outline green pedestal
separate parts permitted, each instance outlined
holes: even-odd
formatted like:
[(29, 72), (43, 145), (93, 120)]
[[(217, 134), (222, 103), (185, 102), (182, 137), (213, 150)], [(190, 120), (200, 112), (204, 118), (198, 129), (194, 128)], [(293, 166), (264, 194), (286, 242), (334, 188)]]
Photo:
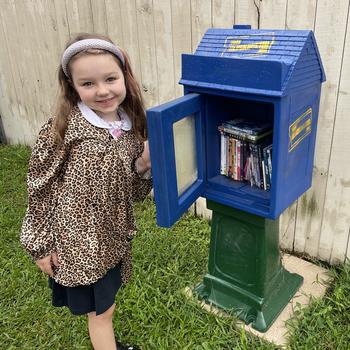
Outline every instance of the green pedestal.
[(253, 328), (264, 333), (268, 329), (303, 282), (303, 278), (299, 275), (290, 273), (282, 267), (279, 248), (279, 225), (278, 220), (270, 220), (207, 200), (207, 207), (213, 211), (209, 260), (208, 274), (204, 276), (203, 282), (194, 289), (197, 294), (208, 302), (234, 313), (247, 324), (251, 323)]

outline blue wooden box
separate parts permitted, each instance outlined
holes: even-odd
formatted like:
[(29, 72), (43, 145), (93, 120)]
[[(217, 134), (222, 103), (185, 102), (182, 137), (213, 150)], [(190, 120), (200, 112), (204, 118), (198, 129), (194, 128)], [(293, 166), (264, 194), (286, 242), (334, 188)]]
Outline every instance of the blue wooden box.
[[(255, 30), (235, 29), (209, 29), (202, 39), (195, 53), (182, 55), (182, 76), (180, 83), (184, 85), (184, 97), (147, 110), (147, 119), (154, 185), (154, 193), (157, 210), (157, 222), (160, 226), (169, 227), (178, 219), (199, 196), (266, 218), (275, 219), (293, 202), (311, 186), (317, 124), (320, 98), (321, 84), (325, 79), (325, 75), (313, 32), (297, 30)], [(273, 150), (271, 191), (266, 191), (242, 182), (234, 181), (220, 174), (220, 134), (217, 126), (230, 119), (234, 116), (263, 121), (271, 121), (273, 125)]]

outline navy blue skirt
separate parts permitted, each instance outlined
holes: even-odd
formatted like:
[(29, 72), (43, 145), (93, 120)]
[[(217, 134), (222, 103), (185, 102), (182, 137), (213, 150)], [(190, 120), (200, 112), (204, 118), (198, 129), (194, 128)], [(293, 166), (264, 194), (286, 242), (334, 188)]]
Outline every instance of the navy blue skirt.
[(101, 314), (108, 310), (114, 303), (116, 295), (122, 284), (120, 266), (119, 264), (107, 272), (106, 275), (91, 285), (84, 285), (73, 287), (62, 286), (49, 277), (49, 286), (52, 290), (52, 306), (61, 307), (65, 306), (68, 307), (73, 315), (83, 315), (95, 311), (97, 315)]

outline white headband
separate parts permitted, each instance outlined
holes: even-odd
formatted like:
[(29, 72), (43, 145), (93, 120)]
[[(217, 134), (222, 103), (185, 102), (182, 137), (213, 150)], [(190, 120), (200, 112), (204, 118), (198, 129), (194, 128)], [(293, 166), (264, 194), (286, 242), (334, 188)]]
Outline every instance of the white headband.
[(67, 77), (69, 77), (68, 70), (68, 64), (71, 58), (78, 53), (90, 49), (98, 49), (105, 50), (110, 52), (120, 59), (124, 67), (125, 64), (125, 60), (123, 55), (119, 48), (111, 43), (105, 40), (97, 39), (85, 39), (76, 42), (69, 46), (65, 51), (62, 58), (61, 65), (64, 72)]

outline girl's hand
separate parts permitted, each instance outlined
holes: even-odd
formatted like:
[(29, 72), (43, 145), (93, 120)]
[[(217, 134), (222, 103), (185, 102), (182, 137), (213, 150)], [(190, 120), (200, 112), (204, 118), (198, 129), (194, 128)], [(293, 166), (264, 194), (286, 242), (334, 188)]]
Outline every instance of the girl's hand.
[(151, 164), (149, 146), (148, 141), (145, 141), (144, 144), (144, 149), (142, 155), (135, 161), (135, 165), (136, 169), (139, 174), (143, 174), (144, 173), (151, 168)]
[(52, 264), (59, 267), (58, 256), (56, 252), (53, 252), (53, 253), (43, 258), (36, 261), (37, 266), (45, 273), (52, 277), (53, 275)]
[(149, 145), (148, 141), (145, 141), (144, 144), (144, 150), (141, 156), (141, 157), (144, 161), (147, 167), (147, 169), (148, 171), (151, 167), (151, 161), (150, 156)]

